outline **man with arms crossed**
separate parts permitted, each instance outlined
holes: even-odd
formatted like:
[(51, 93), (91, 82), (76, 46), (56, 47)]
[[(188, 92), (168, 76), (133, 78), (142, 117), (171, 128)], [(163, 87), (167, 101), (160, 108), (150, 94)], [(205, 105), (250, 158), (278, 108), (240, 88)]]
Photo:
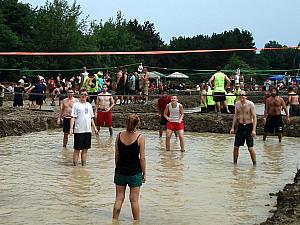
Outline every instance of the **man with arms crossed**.
[(286, 118), (288, 123), (290, 122), (289, 115), (286, 105), (283, 99), (283, 98), (278, 96), (278, 91), (274, 86), (270, 91), (270, 97), (266, 99), (264, 114), (263, 122), (264, 124), (264, 130), (263, 141), (265, 141), (268, 133), (273, 133), (275, 128), (275, 132), (277, 133), (279, 142), (282, 140), (283, 124), (281, 112), (282, 108), (284, 110), (286, 114)]
[(73, 89), (69, 88), (67, 91), (67, 98), (66, 98), (62, 100), (62, 104), (60, 106), (60, 110), (59, 115), (57, 119), (57, 123), (59, 126), (62, 122), (64, 135), (63, 140), (63, 147), (65, 148), (67, 145), (68, 141), (68, 137), (70, 129), (71, 114), (74, 103), (78, 102), (78, 99), (74, 98), (74, 93)]
[(106, 84), (103, 84), (102, 91), (97, 97), (95, 109), (95, 113), (94, 113), (97, 120), (97, 126), (100, 132), (101, 127), (105, 125), (105, 126), (109, 128), (109, 132), (111, 137), (113, 135), (112, 124), (112, 109), (115, 104), (113, 99), (112, 94), (107, 92), (108, 88)]
[(245, 91), (241, 91), (240, 96), (240, 100), (235, 105), (235, 112), (230, 133), (233, 134), (235, 130), (235, 126), (238, 121), (234, 144), (233, 157), (233, 161), (236, 166), (239, 154), (239, 147), (244, 145), (245, 140), (251, 157), (252, 162), (255, 167), (256, 163), (256, 154), (253, 147), (254, 145), (254, 138), (256, 134), (257, 118), (254, 103), (246, 99), (246, 95)]
[(73, 132), (73, 126), (74, 128), (74, 144), (73, 161), (73, 165), (76, 166), (78, 161), (80, 150), (81, 152), (81, 159), (82, 167), (86, 165), (87, 156), (87, 152), (90, 147), (91, 149), (91, 132), (92, 134), (91, 127), (93, 126), (95, 132), (97, 135), (98, 131), (93, 120), (94, 115), (93, 111), (92, 106), (87, 100), (88, 94), (86, 90), (82, 88), (80, 96), (80, 100), (73, 105), (71, 114), (70, 131), (69, 133), (72, 134)]

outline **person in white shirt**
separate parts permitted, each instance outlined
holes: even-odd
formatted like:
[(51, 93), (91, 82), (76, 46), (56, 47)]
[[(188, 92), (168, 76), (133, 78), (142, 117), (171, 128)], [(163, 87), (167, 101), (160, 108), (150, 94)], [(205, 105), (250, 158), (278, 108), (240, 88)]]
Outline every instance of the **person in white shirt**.
[(184, 114), (184, 110), (182, 104), (178, 103), (178, 99), (176, 95), (171, 97), (171, 102), (166, 106), (164, 112), (164, 116), (167, 120), (166, 141), (166, 150), (169, 151), (170, 149), (170, 139), (173, 131), (177, 133), (179, 137), (180, 143), (180, 151), (184, 152), (185, 151), (184, 142), (184, 124), (183, 120)]
[(96, 127), (93, 119), (94, 115), (93, 110), (91, 104), (87, 100), (88, 94), (86, 90), (82, 89), (79, 102), (74, 103), (71, 114), (70, 129), (70, 134), (74, 133), (74, 144), (73, 161), (73, 165), (76, 166), (77, 164), (80, 152), (81, 150), (81, 162), (82, 166), (86, 165), (87, 156), (87, 152), (90, 147), (91, 149), (91, 136), (92, 130), (92, 126), (96, 134), (98, 134), (98, 131)]

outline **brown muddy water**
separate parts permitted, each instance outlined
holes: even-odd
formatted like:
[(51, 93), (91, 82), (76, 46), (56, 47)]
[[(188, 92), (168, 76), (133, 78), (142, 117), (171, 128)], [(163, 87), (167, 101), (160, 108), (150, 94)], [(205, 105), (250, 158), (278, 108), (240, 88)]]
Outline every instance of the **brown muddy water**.
[[(140, 202), (141, 210), (141, 224), (214, 224), (233, 225), (254, 224), (262, 222), (270, 215), (269, 210), (274, 209), (276, 198), (270, 198), (269, 193), (274, 193), (283, 188), (284, 184), (292, 182), (298, 164), (300, 160), (299, 153), (300, 143), (298, 138), (284, 137), (282, 144), (279, 144), (276, 137), (268, 137), (267, 142), (263, 143), (261, 135), (256, 138), (255, 147), (257, 151), (257, 167), (253, 168), (246, 147), (241, 148), (238, 165), (234, 167), (232, 163), (232, 148), (234, 137), (226, 134), (186, 133), (186, 153), (179, 152), (179, 142), (173, 136), (172, 141), (173, 150), (166, 153), (163, 140), (159, 139), (157, 132), (149, 131), (142, 131), (146, 138), (147, 172), (147, 182), (142, 186)], [(73, 137), (71, 137), (67, 149), (62, 148), (62, 132), (58, 130), (27, 134), (19, 137), (8, 137), (0, 139), (0, 224), (112, 224), (111, 217), (115, 194), (115, 187), (113, 183), (114, 163), (114, 137), (109, 139), (107, 129), (101, 131), (102, 138), (98, 139), (93, 137), (92, 147), (89, 151), (89, 159), (86, 167), (72, 167), (72, 151)], [(129, 201), (127, 196), (120, 216), (120, 224), (132, 224), (131, 214)], [(114, 134), (118, 133), (121, 129), (116, 129)]]

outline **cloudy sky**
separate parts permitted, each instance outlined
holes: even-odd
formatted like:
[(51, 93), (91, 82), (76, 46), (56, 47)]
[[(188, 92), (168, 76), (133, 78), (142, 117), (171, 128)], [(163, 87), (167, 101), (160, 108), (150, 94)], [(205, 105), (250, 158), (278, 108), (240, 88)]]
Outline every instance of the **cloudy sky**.
[[(174, 37), (184, 36), (187, 37), (192, 37), (199, 34), (210, 35), (237, 28), (250, 31), (258, 48), (264, 47), (264, 44), (271, 40), (275, 40), (281, 44), (291, 46), (297, 46), (300, 42), (300, 0), (199, 0), (174, 0), (170, 1), (162, 0), (84, 0), (75, 1), (80, 5), (84, 16), (89, 15), (89, 19), (99, 21), (101, 20), (106, 21), (111, 17), (115, 19), (118, 11), (121, 11), (126, 20), (133, 19), (137, 19), (141, 24), (148, 20), (155, 25), (156, 31), (160, 33), (161, 38), (167, 43)], [(21, 0), (21, 2), (31, 4), (33, 7), (45, 5), (46, 0)], [(68, 0), (69, 4), (73, 4), (74, 0)]]

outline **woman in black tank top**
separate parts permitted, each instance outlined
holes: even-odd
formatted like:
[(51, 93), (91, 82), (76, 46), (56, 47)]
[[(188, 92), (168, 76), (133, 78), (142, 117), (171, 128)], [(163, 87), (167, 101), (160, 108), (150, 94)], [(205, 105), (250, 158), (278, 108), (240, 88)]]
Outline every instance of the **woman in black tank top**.
[(136, 132), (136, 129), (140, 121), (138, 116), (134, 115), (129, 115), (126, 122), (126, 131), (120, 132), (116, 138), (115, 147), (115, 171), (114, 182), (116, 185), (116, 197), (113, 210), (113, 219), (118, 220), (122, 205), (125, 197), (125, 193), (127, 185), (130, 187), (130, 193), (129, 197), (130, 199), (133, 217), (134, 220), (140, 220), (139, 199), (140, 187), (142, 183), (146, 181), (146, 172), (145, 149), (145, 141), (144, 136)]

